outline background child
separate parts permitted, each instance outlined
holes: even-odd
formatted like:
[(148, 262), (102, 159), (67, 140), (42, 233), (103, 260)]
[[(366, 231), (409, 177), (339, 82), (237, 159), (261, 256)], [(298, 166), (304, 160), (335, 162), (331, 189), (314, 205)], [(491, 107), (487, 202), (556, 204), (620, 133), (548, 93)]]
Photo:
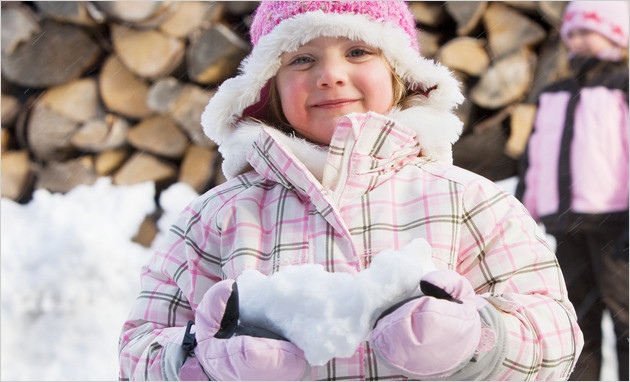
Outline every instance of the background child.
[[(236, 77), (223, 82), (201, 117), (206, 134), (220, 146), (227, 182), (199, 197), (183, 211), (160, 249), (142, 272), (142, 290), (122, 331), (120, 341), (120, 379), (228, 379), (232, 380), (319, 379), (567, 379), (584, 342), (556, 260), (537, 225), (517, 200), (486, 179), (451, 165), (451, 147), (463, 127), (452, 111), (463, 100), (457, 81), (447, 69), (420, 56), (414, 20), (405, 2), (308, 2), (260, 2), (250, 30), (253, 48)], [(432, 248), (432, 259), (439, 270), (427, 273), (422, 280), (439, 290), (405, 302), (392, 301), (392, 310), (378, 320), (369, 338), (349, 358), (335, 358), (322, 366), (308, 365), (300, 348), (278, 336), (255, 329), (239, 334), (234, 280), (248, 268), (270, 275), (289, 265), (320, 264), (328, 271), (355, 274), (368, 267), (373, 257), (385, 250), (399, 250), (416, 238), (426, 239)], [(187, 322), (194, 321), (195, 344), (187, 335)]]
[(571, 379), (598, 380), (601, 366), (601, 322), (603, 309), (610, 310), (616, 333), (620, 380), (628, 380), (628, 164), (628, 3), (624, 1), (596, 2), (578, 1), (567, 4), (560, 34), (569, 51), (572, 74), (570, 78), (551, 85), (540, 94), (533, 133), (530, 137), (523, 172), (516, 193), (535, 219), (543, 223), (547, 231), (555, 237), (557, 244), (556, 253), (566, 281), (571, 301), (575, 304), (579, 324), (584, 333), (585, 346)]

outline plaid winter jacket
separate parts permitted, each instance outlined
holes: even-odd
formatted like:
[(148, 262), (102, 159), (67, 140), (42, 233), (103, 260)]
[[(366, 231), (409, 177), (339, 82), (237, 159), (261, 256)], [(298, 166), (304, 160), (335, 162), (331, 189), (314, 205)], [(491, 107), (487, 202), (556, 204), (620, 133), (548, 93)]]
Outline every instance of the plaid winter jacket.
[[(370, 113), (343, 117), (331, 143), (320, 182), (273, 128), (261, 127), (247, 158), (250, 170), (200, 196), (182, 212), (161, 248), (143, 270), (141, 291), (121, 334), (120, 343), (121, 379), (165, 379), (184, 362), (181, 344), (187, 322), (195, 319), (195, 309), (207, 290), (219, 280), (236, 277), (247, 269), (255, 269), (269, 275), (290, 264), (319, 263), (331, 272), (357, 273), (369, 266), (372, 256), (386, 249), (399, 249), (416, 237), (425, 238), (431, 245), (433, 259), (438, 268), (453, 269), (466, 277), (499, 319), (494, 364), (482, 374), (484, 378), (496, 380), (567, 379), (584, 342), (572, 307), (567, 297), (564, 281), (553, 252), (546, 243), (542, 232), (520, 203), (486, 179), (457, 167), (420, 156), (421, 147), (414, 132), (381, 115)], [(331, 360), (326, 366), (312, 367), (305, 379), (407, 379), (376, 357), (370, 343), (364, 342), (350, 358)], [(469, 378), (466, 369), (459, 375)]]

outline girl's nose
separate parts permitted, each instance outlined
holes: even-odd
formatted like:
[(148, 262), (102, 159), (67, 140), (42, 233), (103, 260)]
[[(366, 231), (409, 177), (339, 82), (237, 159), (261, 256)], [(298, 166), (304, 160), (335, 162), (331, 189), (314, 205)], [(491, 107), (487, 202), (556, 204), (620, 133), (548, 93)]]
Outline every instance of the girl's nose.
[(318, 88), (324, 88), (338, 86), (344, 86), (347, 82), (347, 77), (345, 68), (343, 63), (336, 60), (332, 59), (321, 60), (319, 69), (317, 72), (317, 78), (316, 82)]

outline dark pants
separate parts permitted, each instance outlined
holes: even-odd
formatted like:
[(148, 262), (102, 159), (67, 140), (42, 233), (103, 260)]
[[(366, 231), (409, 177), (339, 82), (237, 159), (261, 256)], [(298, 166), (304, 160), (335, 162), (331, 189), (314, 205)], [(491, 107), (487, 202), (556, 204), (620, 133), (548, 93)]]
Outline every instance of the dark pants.
[(567, 284), (569, 298), (576, 310), (578, 317), (578, 323), (584, 335), (585, 345), (570, 380), (599, 380), (602, 357), (601, 347), (602, 341), (601, 321), (604, 309), (608, 309), (612, 317), (616, 336), (616, 347), (619, 364), (619, 380), (628, 382), (628, 303), (629, 299), (628, 262), (628, 228), (626, 224), (610, 227), (581, 227), (577, 223), (573, 229), (565, 233), (549, 232), (556, 238), (557, 244), (556, 254)]

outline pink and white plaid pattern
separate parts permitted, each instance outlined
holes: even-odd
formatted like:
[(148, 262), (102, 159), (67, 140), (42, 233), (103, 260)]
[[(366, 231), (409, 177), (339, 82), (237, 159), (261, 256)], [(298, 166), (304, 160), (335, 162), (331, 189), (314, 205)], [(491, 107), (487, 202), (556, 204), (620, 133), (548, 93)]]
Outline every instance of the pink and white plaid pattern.
[[(457, 270), (469, 280), (478, 294), (484, 297), (501, 312), (507, 328), (506, 360), (491, 378), (497, 380), (567, 379), (584, 342), (558, 265), (541, 231), (519, 202), (487, 180), (457, 167), (417, 157), (420, 147), (412, 132), (377, 113), (344, 117), (334, 136), (322, 183), (318, 182), (295, 156), (263, 130), (248, 158), (255, 170), (240, 176), (204, 194), (185, 209), (170, 230), (168, 238), (142, 274), (142, 290), (121, 334), (120, 345), (121, 379), (163, 379), (161, 360), (166, 345), (179, 339), (206, 290), (220, 279), (235, 278), (246, 269), (256, 269), (268, 275), (289, 264), (320, 263), (329, 271), (355, 273), (369, 266), (372, 256), (385, 249), (399, 249), (414, 238), (423, 237), (431, 244), (437, 267)], [(306, 379), (402, 380), (407, 379), (375, 357), (369, 343), (364, 343), (351, 358), (334, 359), (323, 367), (313, 367)]]

